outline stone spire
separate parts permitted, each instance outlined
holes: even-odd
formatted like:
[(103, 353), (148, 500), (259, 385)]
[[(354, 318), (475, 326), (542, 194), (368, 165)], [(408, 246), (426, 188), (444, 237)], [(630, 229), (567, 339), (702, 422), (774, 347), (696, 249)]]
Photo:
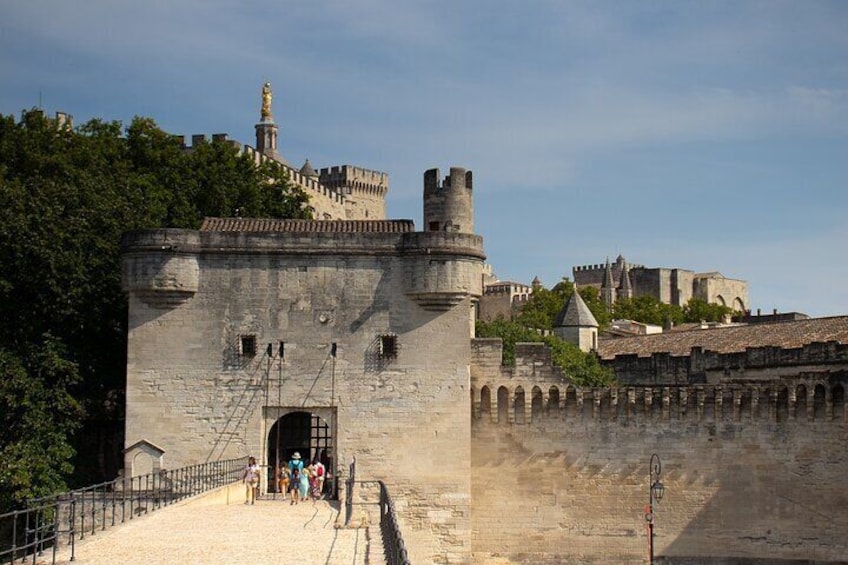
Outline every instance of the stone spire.
[(626, 263), (627, 262), (622, 261), (621, 268), (619, 286), (617, 295), (619, 299), (631, 299), (633, 296), (633, 292), (629, 272), (629, 268)]
[(601, 296), (608, 309), (611, 310), (615, 301), (615, 286), (613, 280), (611, 265), (607, 256), (603, 281), (601, 287)]

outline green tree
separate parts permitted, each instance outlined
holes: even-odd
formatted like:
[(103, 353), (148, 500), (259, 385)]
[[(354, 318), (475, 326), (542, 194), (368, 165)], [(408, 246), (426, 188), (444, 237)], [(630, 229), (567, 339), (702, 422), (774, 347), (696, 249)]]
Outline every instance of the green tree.
[(723, 305), (710, 303), (698, 298), (692, 297), (683, 308), (684, 318), (686, 322), (698, 322), (702, 321), (711, 322), (717, 322), (721, 321), (727, 316), (734, 312), (731, 308)]
[[(550, 290), (543, 287), (538, 288), (533, 292), (516, 317), (516, 321), (528, 327), (544, 330), (551, 330), (556, 317), (574, 292), (574, 285), (569, 279), (565, 277)], [(579, 288), (580, 294), (587, 306), (595, 317), (601, 328), (608, 327), (611, 321), (610, 313), (601, 299), (597, 289), (588, 286)]]
[(602, 386), (610, 384), (615, 380), (612, 370), (602, 366), (595, 354), (582, 352), (576, 345), (567, 343), (555, 335), (544, 335), (537, 330), (527, 327), (518, 321), (509, 321), (500, 319), (492, 322), (486, 322), (478, 321), (476, 325), (476, 336), (482, 338), (501, 338), (503, 345), (503, 364), (508, 365), (515, 365), (515, 343), (531, 343), (542, 342), (552, 349), (552, 363), (561, 368), (565, 374), (573, 383), (583, 386)]
[[(125, 230), (164, 227), (197, 228), (206, 216), (296, 217), (309, 217), (308, 196), (288, 182), (282, 168), (272, 162), (256, 166), (251, 158), (225, 142), (204, 143), (186, 152), (175, 138), (157, 127), (152, 119), (137, 117), (125, 129), (120, 122), (90, 121), (73, 131), (45, 118), (39, 110), (25, 111), (20, 121), (0, 114), (0, 355), (2, 416), (30, 425), (32, 433), (8, 424), (0, 436), (3, 473), (0, 477), (0, 502), (18, 501), (41, 490), (59, 488), (75, 462), (75, 484), (104, 478), (102, 460), (111, 455), (93, 448), (103, 445), (100, 434), (122, 434), (123, 387), (126, 363), (126, 298), (120, 288), (120, 236)], [(17, 461), (27, 462), (27, 469), (20, 470)]]
[(653, 296), (646, 295), (628, 299), (617, 300), (614, 305), (612, 313), (614, 319), (627, 319), (655, 325), (664, 326), (669, 323), (678, 324), (684, 321), (683, 311), (680, 307), (663, 303)]

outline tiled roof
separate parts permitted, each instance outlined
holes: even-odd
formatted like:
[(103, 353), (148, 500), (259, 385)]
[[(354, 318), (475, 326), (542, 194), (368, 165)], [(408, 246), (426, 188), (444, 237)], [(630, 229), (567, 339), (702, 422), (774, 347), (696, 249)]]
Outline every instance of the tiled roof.
[(685, 331), (603, 340), (599, 344), (598, 352), (602, 359), (611, 359), (620, 355), (636, 354), (641, 357), (648, 357), (655, 353), (668, 353), (675, 356), (688, 356), (694, 346), (719, 353), (743, 352), (747, 348), (765, 347), (798, 348), (811, 343), (833, 341), (848, 345), (848, 316), (841, 316), (793, 321), (744, 325), (701, 330)]
[(276, 232), (299, 233), (403, 233), (414, 232), (414, 223), (410, 220), (315, 220), (281, 219), (229, 218), (205, 218), (199, 231), (213, 232), (278, 233)]

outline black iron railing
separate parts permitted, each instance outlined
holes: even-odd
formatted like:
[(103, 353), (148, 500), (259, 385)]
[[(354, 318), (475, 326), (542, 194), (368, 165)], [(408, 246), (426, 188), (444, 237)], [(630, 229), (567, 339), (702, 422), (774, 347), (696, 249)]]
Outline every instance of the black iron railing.
[(351, 464), (349, 476), (346, 483), (345, 503), (346, 511), (346, 525), (350, 525), (354, 504), (370, 505), (374, 503), (367, 500), (354, 503), (354, 489), (358, 486), (368, 487), (379, 486), (380, 531), (387, 565), (410, 565), (407, 553), (398, 522), (393, 502), (384, 481), (355, 481), (355, 464)]
[(128, 478), (122, 478), (51, 496), (27, 501), (26, 508), (0, 515), (0, 563), (45, 563), (45, 557), (55, 564), (57, 550), (65, 543), (70, 547), (70, 561), (74, 560), (75, 541), (125, 522), (178, 501), (240, 480), (247, 458), (236, 459), (203, 463), (172, 470), (166, 470)]
[(394, 506), (386, 486), (382, 481), (378, 481), (380, 488), (380, 525), (386, 560), (389, 565), (408, 565), (410, 564), (397, 520), (397, 516), (395, 511)]

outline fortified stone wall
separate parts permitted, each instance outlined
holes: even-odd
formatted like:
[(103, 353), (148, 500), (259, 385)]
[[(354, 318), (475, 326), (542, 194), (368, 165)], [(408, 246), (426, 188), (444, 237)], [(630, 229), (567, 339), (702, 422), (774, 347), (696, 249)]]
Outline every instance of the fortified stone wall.
[(694, 296), (707, 302), (721, 304), (729, 307), (736, 311), (744, 313), (749, 307), (747, 283), (741, 280), (729, 279), (716, 274), (697, 276), (694, 281)]
[(319, 171), (319, 182), (323, 185), (346, 195), (345, 209), (346, 219), (354, 220), (361, 219), (382, 219), (386, 217), (385, 200), (389, 185), (388, 174), (381, 172), (348, 165), (323, 168)]
[[(272, 464), (273, 427), (290, 414), (309, 413), (328, 426), (333, 474), (356, 458), (358, 480), (382, 479), (389, 483), (413, 562), (467, 563), (470, 541), (470, 422), (468, 415), (470, 302), (481, 295), (482, 239), (470, 233), (412, 233), (410, 222), (291, 222), (296, 231), (252, 231), (265, 221), (229, 219), (220, 224), (245, 222), (228, 231), (151, 230), (126, 234), (122, 243), (124, 255), (123, 285), (129, 294), (126, 445), (153, 445), (163, 453), (164, 466), (171, 468), (200, 461), (254, 455), (263, 464)], [(452, 465), (424, 465), (426, 461), (450, 461)], [(132, 474), (132, 454), (128, 453), (127, 474)]]
[(476, 563), (644, 563), (647, 556), (646, 511), (651, 453), (660, 455), (665, 496), (655, 507), (655, 553), (663, 563), (794, 563), (836, 563), (848, 560), (848, 542), (843, 534), (848, 528), (848, 479), (843, 471), (848, 459), (845, 393), (848, 383), (848, 371), (827, 379), (799, 378), (755, 386), (639, 387), (583, 389), (573, 386), (546, 367), (542, 352), (526, 350), (514, 368), (497, 367), (497, 340), (476, 340), (472, 346), (472, 546)]
[(677, 385), (742, 381), (760, 381), (795, 377), (804, 374), (826, 378), (831, 374), (848, 370), (848, 345), (832, 341), (825, 343), (813, 343), (797, 348), (764, 347), (748, 348), (744, 352), (720, 353), (693, 347), (689, 356), (677, 356), (666, 353), (655, 353), (649, 357), (641, 357), (635, 354), (627, 355), (617, 355), (613, 360), (601, 360), (603, 364), (613, 369), (618, 381), (623, 384), (654, 384)]

